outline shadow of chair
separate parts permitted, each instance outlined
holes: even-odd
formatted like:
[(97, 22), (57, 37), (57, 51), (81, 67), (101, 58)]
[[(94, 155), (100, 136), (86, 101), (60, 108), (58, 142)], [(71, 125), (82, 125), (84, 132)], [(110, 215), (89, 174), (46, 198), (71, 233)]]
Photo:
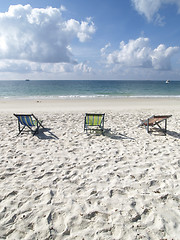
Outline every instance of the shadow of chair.
[(39, 137), (38, 138), (43, 140), (44, 138), (44, 140), (51, 139), (60, 139), (51, 131), (50, 130), (52, 129), (48, 128), (44, 128), (39, 130), (39, 134), (35, 136)]
[(108, 137), (115, 140), (123, 140), (124, 139), (135, 140), (135, 139), (123, 134), (119, 133), (114, 133), (110, 130), (112, 129), (104, 129), (104, 136)]
[(180, 139), (180, 133), (174, 132), (176, 131), (171, 131), (167, 130), (167, 133), (168, 135), (178, 139)]

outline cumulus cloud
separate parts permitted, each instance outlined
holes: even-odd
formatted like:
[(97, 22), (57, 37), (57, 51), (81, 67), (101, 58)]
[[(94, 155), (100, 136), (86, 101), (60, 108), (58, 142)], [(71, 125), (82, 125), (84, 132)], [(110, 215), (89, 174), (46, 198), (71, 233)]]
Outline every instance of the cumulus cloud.
[(66, 10), (63, 6), (59, 9), (50, 7), (44, 8), (33, 8), (28, 4), (26, 5), (14, 5), (10, 6), (8, 12), (0, 13), (0, 59), (19, 60), (25, 60), (33, 62), (50, 63), (58, 63), (60, 62), (75, 63), (71, 50), (69, 46), (73, 38), (78, 38), (81, 43), (89, 39), (95, 31), (95, 27), (94, 24), (90, 18), (80, 22), (76, 20), (72, 19), (65, 21), (62, 16), (62, 12)]
[(110, 47), (111, 45), (109, 42), (108, 45), (107, 43), (103, 49), (102, 47), (100, 51), (102, 56), (105, 55), (106, 51), (106, 49)]
[(41, 69), (43, 72), (52, 73), (73, 73), (71, 72), (76, 73), (90, 73), (92, 72), (92, 68), (87, 65), (88, 64), (83, 63), (79, 63), (75, 65), (74, 65), (67, 63), (58, 63), (52, 64), (50, 63), (48, 64), (44, 63), (46, 64), (41, 64)]
[(152, 63), (152, 67), (153, 65), (154, 69), (161, 70), (170, 70), (171, 68), (171, 64), (170, 59), (171, 61), (171, 56), (172, 56), (179, 51), (179, 47), (170, 47), (166, 48), (165, 45), (161, 44), (157, 47), (157, 48), (152, 51), (151, 55)]
[(126, 45), (124, 41), (123, 40), (120, 44), (120, 48), (117, 50), (110, 53), (106, 55), (105, 56), (108, 65), (109, 64), (115, 64), (123, 66), (130, 67), (152, 68), (158, 70), (170, 70), (171, 68), (171, 61), (170, 61), (172, 56), (179, 51), (179, 47), (170, 47), (166, 48), (164, 44), (160, 44), (157, 48), (153, 49), (149, 46), (149, 39), (147, 38), (142, 38), (142, 37), (135, 40), (130, 40)]
[(33, 71), (33, 68), (32, 63), (20, 60), (18, 61), (10, 60), (6, 60), (6, 59), (2, 61), (0, 61), (0, 72), (9, 72), (13, 73), (18, 72), (25, 73)]
[(87, 74), (92, 73), (92, 68), (90, 67), (85, 63), (79, 62), (81, 63), (76, 64), (66, 63), (37, 63), (24, 60), (18, 60), (20, 61), (12, 60), (2, 60), (4, 61), (0, 61), (0, 72), (18, 73), (19, 72), (22, 74), (27, 74), (35, 72), (42, 73), (60, 74), (64, 73), (76, 73), (80, 74), (87, 73)]
[(163, 25), (163, 18), (165, 17), (161, 17), (159, 13), (158, 15), (158, 12), (162, 6), (162, 5), (167, 4), (173, 4), (177, 5), (178, 11), (179, 14), (180, 12), (180, 0), (131, 0), (135, 8), (138, 12), (140, 14), (145, 16), (149, 22), (152, 21), (154, 21), (160, 24), (161, 25)]
[(91, 73), (92, 72), (92, 68), (87, 65), (88, 64), (82, 63), (78, 63), (80, 64), (74, 65), (74, 69), (72, 69), (76, 72), (87, 73)]
[(95, 31), (95, 27), (92, 21), (91, 22), (91, 18), (87, 18), (86, 21), (82, 21), (81, 23), (73, 19), (71, 19), (64, 23), (64, 26), (63, 30), (71, 35), (77, 35), (78, 38), (80, 42), (84, 42), (91, 37), (91, 36)]

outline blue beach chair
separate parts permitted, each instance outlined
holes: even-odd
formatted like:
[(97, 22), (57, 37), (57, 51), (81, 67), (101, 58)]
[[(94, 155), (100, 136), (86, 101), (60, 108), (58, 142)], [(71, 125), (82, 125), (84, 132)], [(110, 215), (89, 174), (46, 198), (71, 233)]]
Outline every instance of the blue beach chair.
[(104, 118), (105, 114), (88, 113), (87, 113), (85, 114), (84, 127), (84, 131), (88, 132), (86, 131), (91, 130), (89, 131), (93, 130), (100, 130), (103, 134), (104, 128)]
[(18, 126), (19, 132), (17, 136), (23, 131), (25, 127), (29, 128), (33, 135), (33, 136), (37, 133), (38, 133), (40, 127), (44, 128), (42, 124), (42, 121), (40, 121), (32, 114), (14, 114), (14, 116), (16, 116), (18, 120)]

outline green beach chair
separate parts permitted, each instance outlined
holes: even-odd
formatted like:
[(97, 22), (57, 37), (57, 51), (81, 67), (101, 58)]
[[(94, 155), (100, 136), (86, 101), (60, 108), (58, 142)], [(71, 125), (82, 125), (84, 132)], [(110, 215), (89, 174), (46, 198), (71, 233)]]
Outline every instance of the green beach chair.
[(18, 120), (18, 126), (19, 132), (17, 136), (23, 131), (25, 127), (30, 128), (28, 129), (32, 132), (33, 136), (37, 133), (38, 133), (40, 127), (44, 128), (42, 124), (42, 121), (40, 121), (32, 114), (14, 114), (15, 118), (16, 116)]
[(100, 130), (102, 133), (104, 130), (104, 118), (105, 114), (88, 113), (87, 113), (85, 114), (84, 127), (84, 131), (88, 132), (86, 131), (91, 130), (89, 131), (93, 130)]

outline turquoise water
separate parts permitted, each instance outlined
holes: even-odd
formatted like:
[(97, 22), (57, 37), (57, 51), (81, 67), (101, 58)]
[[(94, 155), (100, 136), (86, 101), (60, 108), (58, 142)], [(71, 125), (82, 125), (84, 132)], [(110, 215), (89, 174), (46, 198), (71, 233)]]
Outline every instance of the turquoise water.
[(17, 81), (0, 81), (0, 99), (9, 98), (75, 98), (112, 97), (170, 97), (180, 97), (180, 81), (172, 81), (168, 84), (165, 83), (165, 81), (111, 81), (113, 80), (105, 81), (101, 80), (97, 81), (94, 80), (90, 81), (78, 81), (74, 80), (70, 81), (63, 80), (51, 80), (45, 81), (46, 80), (33, 81)]

